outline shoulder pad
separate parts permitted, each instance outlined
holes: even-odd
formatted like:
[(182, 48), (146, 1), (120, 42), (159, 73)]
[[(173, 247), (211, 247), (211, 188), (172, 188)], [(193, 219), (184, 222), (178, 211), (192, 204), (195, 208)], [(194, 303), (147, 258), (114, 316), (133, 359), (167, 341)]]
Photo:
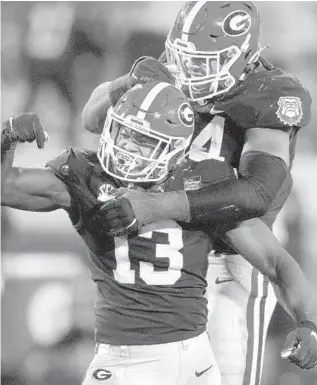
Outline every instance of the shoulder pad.
[(311, 105), (312, 101), (309, 93), (296, 78), (280, 69), (274, 69), (270, 71), (263, 69), (250, 75), (245, 81), (246, 82), (242, 91), (234, 96), (230, 101), (226, 103), (224, 110), (238, 125), (245, 129), (252, 128), (269, 128), (287, 131), (292, 127), (301, 128), (309, 123), (311, 116)]
[(88, 171), (91, 170), (96, 163), (97, 159), (96, 153), (92, 151), (80, 149), (70, 147), (63, 151), (54, 158), (47, 162), (45, 167), (49, 169), (62, 180), (67, 184), (72, 183), (80, 183), (80, 179), (85, 179), (88, 174)]

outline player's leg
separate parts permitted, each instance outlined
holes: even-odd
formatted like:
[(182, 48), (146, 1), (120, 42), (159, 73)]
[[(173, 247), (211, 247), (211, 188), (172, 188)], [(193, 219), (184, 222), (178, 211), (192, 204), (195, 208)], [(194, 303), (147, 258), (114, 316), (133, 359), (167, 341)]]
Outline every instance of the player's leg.
[(271, 283), (240, 256), (236, 255), (212, 259), (208, 273), (208, 285), (209, 314), (208, 331), (222, 377), (222, 385), (259, 385), (261, 376), (263, 361), (265, 341), (269, 322), (276, 304), (276, 298)]
[(181, 344), (181, 376), (178, 385), (221, 385), (221, 376), (212, 348), (209, 338), (206, 332), (199, 336), (183, 342)]
[(102, 344), (98, 344), (92, 361), (87, 371), (82, 385), (94, 385), (105, 382), (109, 385), (177, 385), (180, 371), (180, 353), (179, 342), (169, 344), (133, 346), (115, 346)]

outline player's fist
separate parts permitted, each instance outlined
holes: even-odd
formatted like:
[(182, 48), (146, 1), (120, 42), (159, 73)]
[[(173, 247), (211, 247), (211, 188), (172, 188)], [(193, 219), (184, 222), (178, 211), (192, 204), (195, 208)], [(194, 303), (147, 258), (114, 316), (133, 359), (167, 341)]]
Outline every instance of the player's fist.
[(43, 148), (45, 141), (49, 138), (38, 116), (34, 113), (24, 113), (17, 116), (12, 117), (8, 120), (4, 122), (3, 126), (2, 135), (4, 135), (12, 142), (31, 142), (36, 141), (38, 148)]
[(143, 56), (145, 57), (141, 57), (135, 61), (130, 71), (130, 77), (134, 78), (138, 82), (142, 83), (152, 81), (166, 82), (174, 85), (174, 78), (166, 67), (158, 60), (152, 57)]
[(281, 353), (282, 358), (287, 359), (291, 362), (303, 369), (309, 369), (313, 368), (317, 366), (317, 330), (315, 325), (311, 322), (305, 321), (297, 326), (297, 328), (289, 333), (286, 338), (283, 349)]
[(127, 234), (131, 234), (138, 231), (138, 224), (132, 207), (128, 199), (121, 197), (117, 197), (113, 196), (113, 199), (110, 199), (105, 203), (101, 206), (99, 216), (101, 216), (103, 220), (103, 228), (106, 233), (112, 236), (121, 236)]

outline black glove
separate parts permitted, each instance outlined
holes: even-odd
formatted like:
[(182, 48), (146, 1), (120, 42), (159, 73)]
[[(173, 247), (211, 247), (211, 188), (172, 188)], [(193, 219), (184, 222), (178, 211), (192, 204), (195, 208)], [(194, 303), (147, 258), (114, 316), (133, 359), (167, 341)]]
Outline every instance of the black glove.
[(158, 60), (152, 57), (143, 56), (136, 60), (133, 65), (130, 71), (130, 77), (134, 78), (138, 83), (144, 83), (152, 81), (166, 82), (174, 85), (174, 79), (167, 68)]
[(309, 369), (313, 368), (317, 366), (317, 331), (316, 327), (313, 322), (308, 321), (304, 321), (298, 325), (296, 329), (292, 331), (287, 335), (284, 345), (284, 347), (281, 353), (282, 358), (287, 359), (291, 362), (303, 369)]
[(40, 120), (38, 116), (34, 113), (25, 113), (11, 118), (3, 123), (3, 127), (2, 131), (1, 142), (6, 146), (11, 144), (15, 142), (31, 142), (36, 141), (38, 148), (43, 148), (44, 144), (48, 137)]
[(108, 235), (114, 236), (120, 236), (126, 234), (132, 234), (138, 232), (138, 222), (135, 217), (134, 212), (130, 203), (129, 200), (123, 197), (117, 197), (119, 198), (114, 198), (103, 204), (100, 209), (100, 214), (103, 219), (103, 228)]

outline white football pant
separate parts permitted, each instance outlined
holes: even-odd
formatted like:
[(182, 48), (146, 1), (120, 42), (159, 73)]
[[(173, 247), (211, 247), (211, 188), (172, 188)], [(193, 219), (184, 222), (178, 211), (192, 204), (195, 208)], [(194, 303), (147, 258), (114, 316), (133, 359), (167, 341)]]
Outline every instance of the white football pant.
[(130, 346), (117, 346), (105, 344), (97, 344), (95, 354), (89, 367), (82, 385), (199, 385), (221, 385), (221, 376), (217, 365), (214, 356), (207, 333), (205, 332), (199, 336), (184, 341), (152, 345)]
[(207, 276), (208, 284), (208, 295), (209, 318), (207, 329), (222, 378), (222, 385), (260, 385), (263, 363), (265, 343), (269, 322), (276, 304), (276, 298), (273, 287), (269, 282), (268, 278), (261, 274), (239, 255), (218, 256), (209, 257), (209, 267)]

